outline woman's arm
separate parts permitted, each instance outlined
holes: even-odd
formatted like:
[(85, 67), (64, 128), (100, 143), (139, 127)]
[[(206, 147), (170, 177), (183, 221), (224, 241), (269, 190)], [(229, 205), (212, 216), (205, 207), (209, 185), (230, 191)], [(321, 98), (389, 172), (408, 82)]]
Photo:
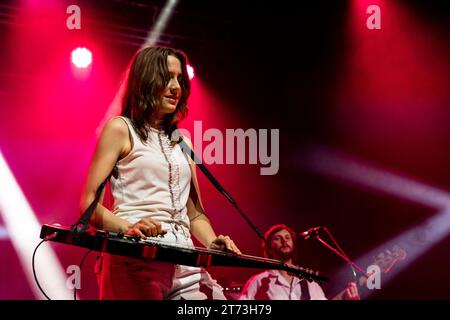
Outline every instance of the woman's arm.
[[(188, 216), (190, 220), (190, 229), (195, 238), (205, 246), (214, 249), (234, 252), (241, 255), (241, 252), (231, 239), (227, 236), (221, 235), (217, 236), (213, 229), (209, 220), (205, 213), (201, 198), (199, 186), (196, 173), (196, 166), (192, 159), (189, 159), (191, 168), (192, 175), (190, 193), (187, 204)], [(191, 149), (193, 144), (186, 138), (184, 139)]]
[[(96, 191), (99, 185), (106, 179), (113, 169), (117, 161), (126, 155), (131, 149), (131, 145), (128, 128), (124, 121), (119, 118), (112, 118), (105, 126), (100, 136), (89, 170), (83, 193), (79, 204), (83, 213), (94, 199)], [(138, 235), (144, 238), (147, 235), (156, 235), (161, 233), (161, 227), (159, 223), (149, 219), (144, 219), (133, 225), (125, 220), (118, 217), (100, 203), (98, 203), (95, 211), (90, 220), (91, 224), (101, 229), (115, 232), (119, 232)]]
[(188, 216), (190, 220), (190, 229), (193, 235), (206, 247), (211, 247), (212, 243), (217, 237), (212, 227), (208, 218), (205, 213), (198, 197), (193, 183), (191, 183), (191, 190), (187, 205), (188, 212)]

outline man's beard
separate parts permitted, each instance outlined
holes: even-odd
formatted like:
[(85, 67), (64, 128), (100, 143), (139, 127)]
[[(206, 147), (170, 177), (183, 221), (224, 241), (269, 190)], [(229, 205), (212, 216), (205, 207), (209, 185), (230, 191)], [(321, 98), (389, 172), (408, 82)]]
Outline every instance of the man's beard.
[(278, 250), (277, 254), (280, 260), (285, 261), (292, 259), (293, 255), (293, 250), (292, 248), (288, 248), (291, 249), (287, 251), (285, 250)]

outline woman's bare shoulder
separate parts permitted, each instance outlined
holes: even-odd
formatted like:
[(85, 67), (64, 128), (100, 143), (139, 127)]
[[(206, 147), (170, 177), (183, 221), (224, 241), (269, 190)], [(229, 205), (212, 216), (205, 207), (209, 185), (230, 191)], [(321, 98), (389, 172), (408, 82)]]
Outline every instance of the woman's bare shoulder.
[(114, 117), (107, 121), (104, 126), (102, 132), (100, 136), (99, 143), (100, 148), (104, 151), (111, 150), (118, 153), (122, 156), (123, 154), (128, 152), (130, 148), (130, 142), (128, 126), (125, 122), (125, 120), (119, 117)]
[(128, 127), (124, 119), (120, 117), (114, 117), (109, 120), (106, 123), (103, 130), (104, 133), (111, 134), (117, 136), (117, 135), (121, 136), (128, 137)]

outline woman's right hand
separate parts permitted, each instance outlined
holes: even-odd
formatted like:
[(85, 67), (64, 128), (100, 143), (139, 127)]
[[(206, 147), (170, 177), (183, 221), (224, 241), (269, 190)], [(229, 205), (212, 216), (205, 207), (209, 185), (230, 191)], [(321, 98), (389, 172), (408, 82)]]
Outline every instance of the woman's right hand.
[(154, 236), (162, 235), (166, 233), (166, 231), (162, 230), (160, 222), (152, 219), (150, 218), (144, 218), (134, 224), (129, 225), (128, 228), (127, 232), (124, 234), (134, 236), (138, 236), (143, 239), (146, 239), (146, 237), (151, 236), (156, 237)]

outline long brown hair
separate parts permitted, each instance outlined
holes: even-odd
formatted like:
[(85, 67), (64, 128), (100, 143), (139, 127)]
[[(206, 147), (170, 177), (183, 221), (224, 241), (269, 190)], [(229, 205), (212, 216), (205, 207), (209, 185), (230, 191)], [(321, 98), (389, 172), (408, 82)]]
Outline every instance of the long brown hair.
[(143, 143), (147, 141), (149, 127), (155, 119), (154, 118), (160, 108), (161, 96), (170, 79), (167, 63), (167, 57), (170, 55), (179, 59), (181, 63), (182, 72), (180, 81), (179, 81), (182, 93), (175, 112), (165, 115), (163, 119), (163, 127), (168, 133), (172, 126), (177, 124), (181, 120), (186, 117), (188, 109), (187, 105), (187, 101), (190, 94), (190, 82), (187, 71), (187, 65), (188, 61), (185, 53), (180, 50), (166, 47), (145, 47), (137, 52), (133, 58), (128, 74), (127, 82), (122, 102), (122, 115), (130, 119), (133, 126)]

